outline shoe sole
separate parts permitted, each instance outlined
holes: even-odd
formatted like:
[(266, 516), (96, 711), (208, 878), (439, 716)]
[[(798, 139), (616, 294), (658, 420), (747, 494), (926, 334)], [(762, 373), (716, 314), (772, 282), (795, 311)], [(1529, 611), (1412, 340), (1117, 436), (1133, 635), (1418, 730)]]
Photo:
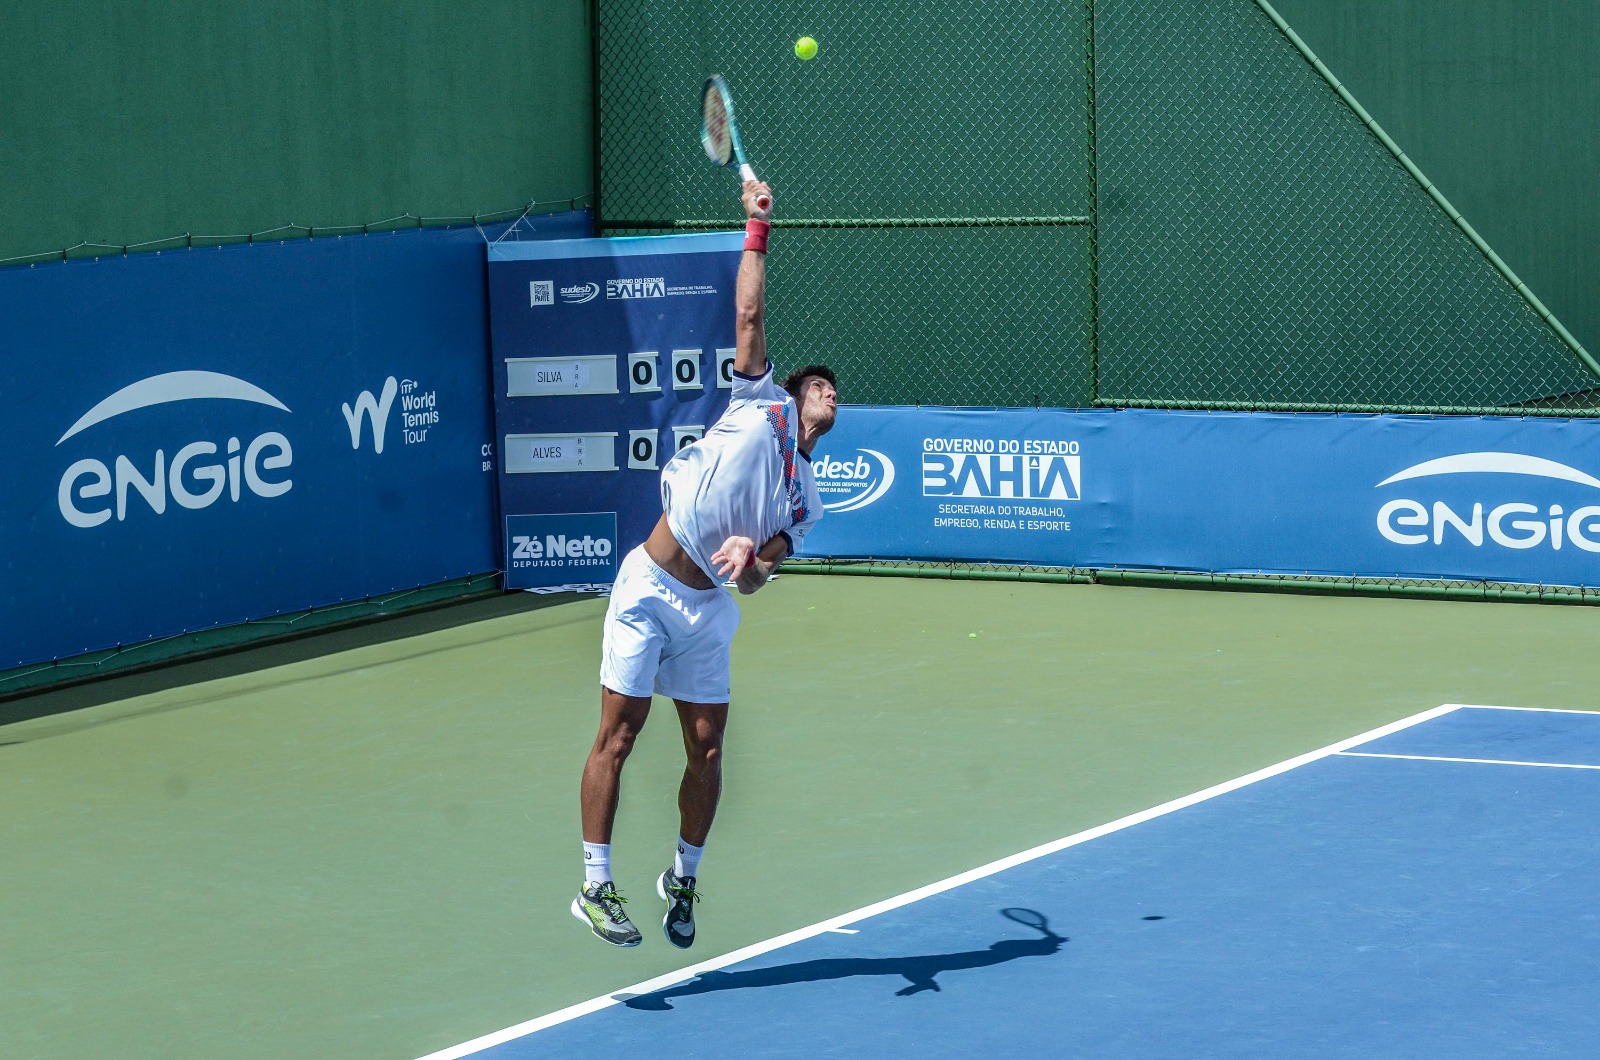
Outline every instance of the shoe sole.
[(583, 910), (581, 902), (578, 898), (573, 898), (570, 908), (572, 915), (590, 929), (592, 933), (604, 943), (620, 948), (629, 948), (637, 946), (641, 943), (643, 937), (625, 941), (616, 941), (601, 933)]
[(693, 944), (695, 938), (692, 934), (685, 942), (682, 937), (674, 934), (670, 928), (672, 899), (667, 896), (664, 883), (666, 873), (664, 872), (658, 877), (657, 884), (658, 896), (663, 900), (669, 902), (669, 908), (663, 919), (662, 926), (663, 932), (668, 941), (678, 949), (689, 949)]

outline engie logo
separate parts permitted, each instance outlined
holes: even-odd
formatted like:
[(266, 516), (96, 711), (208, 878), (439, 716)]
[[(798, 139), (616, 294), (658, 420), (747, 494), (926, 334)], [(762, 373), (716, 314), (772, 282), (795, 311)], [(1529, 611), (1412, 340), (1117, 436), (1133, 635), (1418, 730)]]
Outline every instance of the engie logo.
[[(1451, 500), (1404, 497), (1389, 500), (1379, 508), (1376, 519), (1377, 530), (1388, 541), (1402, 546), (1441, 545), (1456, 537), (1477, 549), (1489, 545), (1520, 550), (1542, 547), (1560, 551), (1566, 543), (1586, 552), (1600, 553), (1600, 504), (1583, 502), (1600, 500), (1600, 480), (1565, 464), (1523, 454), (1500, 452), (1475, 452), (1443, 457), (1411, 466), (1376, 484), (1379, 489), (1401, 482), (1418, 482), (1406, 491), (1424, 498), (1444, 491), (1446, 482), (1430, 482), (1435, 489), (1424, 492), (1419, 481), (1448, 476), (1472, 475), (1453, 492)], [(1510, 489), (1498, 489), (1485, 476), (1515, 476)], [(1585, 487), (1584, 493), (1568, 489), (1552, 490), (1551, 481)], [(1570, 510), (1555, 498), (1575, 495), (1578, 503)]]
[(606, 299), (616, 299), (662, 298), (666, 296), (666, 287), (664, 277), (646, 277), (642, 278), (630, 278), (608, 279), (606, 283)]
[(518, 587), (548, 586), (577, 582), (590, 583), (615, 580), (617, 566), (616, 513), (577, 513), (550, 515), (507, 515), (506, 546), (506, 569)]
[[(127, 518), (130, 492), (137, 493), (153, 514), (164, 515), (169, 497), (184, 509), (205, 509), (220, 500), (225, 490), (231, 502), (239, 502), (245, 491), (262, 498), (280, 497), (293, 487), (287, 472), (294, 458), (289, 438), (276, 431), (265, 431), (246, 444), (234, 435), (221, 442), (201, 438), (178, 446), (167, 461), (167, 444), (155, 449), (153, 455), (119, 453), (109, 464), (93, 456), (76, 460), (65, 469), (58, 485), (58, 508), (63, 518), (74, 527), (94, 528), (115, 517), (120, 522)], [(290, 412), (277, 398), (248, 382), (232, 376), (206, 371), (180, 371), (149, 377), (122, 388), (83, 414), (58, 440), (57, 446), (93, 427), (137, 410), (183, 401), (224, 400), (248, 402)]]
[(924, 438), (922, 460), (922, 484), (924, 496), (1005, 499), (1077, 500), (1081, 498), (1081, 459), (1078, 441), (956, 438)]
[(824, 511), (837, 513), (851, 511), (866, 507), (884, 496), (893, 484), (895, 477), (895, 465), (885, 454), (869, 449), (857, 449), (853, 458), (841, 460), (821, 454), (812, 461), (812, 468), (823, 503)]
[(599, 293), (599, 285), (592, 282), (584, 284), (578, 284), (562, 287), (560, 293), (563, 302), (567, 304), (580, 304), (588, 302), (596, 298)]

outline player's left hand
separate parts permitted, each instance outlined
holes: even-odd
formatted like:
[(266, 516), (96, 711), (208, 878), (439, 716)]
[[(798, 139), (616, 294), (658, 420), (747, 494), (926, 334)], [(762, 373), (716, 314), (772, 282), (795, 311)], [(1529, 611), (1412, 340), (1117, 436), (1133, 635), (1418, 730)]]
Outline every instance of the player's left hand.
[(739, 536), (731, 536), (726, 540), (721, 548), (710, 557), (712, 562), (717, 565), (718, 576), (728, 580), (737, 580), (750, 563), (755, 553), (755, 545), (751, 538)]

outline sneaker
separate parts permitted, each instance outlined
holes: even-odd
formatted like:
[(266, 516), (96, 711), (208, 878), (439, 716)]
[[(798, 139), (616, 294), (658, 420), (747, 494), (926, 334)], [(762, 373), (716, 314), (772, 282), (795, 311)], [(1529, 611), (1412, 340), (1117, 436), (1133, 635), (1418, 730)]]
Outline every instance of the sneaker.
[(642, 937), (621, 907), (627, 900), (619, 895), (611, 881), (586, 884), (571, 904), (572, 916), (588, 925), (596, 936), (610, 944), (622, 947), (631, 947), (640, 944)]
[(663, 930), (668, 940), (676, 947), (686, 949), (692, 946), (695, 938), (694, 905), (701, 897), (695, 889), (696, 877), (676, 877), (670, 867), (658, 877), (657, 890), (661, 899), (671, 903), (663, 920)]

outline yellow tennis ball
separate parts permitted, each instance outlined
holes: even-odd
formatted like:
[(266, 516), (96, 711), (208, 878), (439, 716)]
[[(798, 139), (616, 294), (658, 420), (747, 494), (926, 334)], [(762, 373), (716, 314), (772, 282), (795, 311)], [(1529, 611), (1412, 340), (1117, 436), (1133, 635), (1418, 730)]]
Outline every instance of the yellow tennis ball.
[(803, 36), (795, 42), (794, 50), (797, 57), (802, 60), (812, 60), (818, 52), (818, 43), (813, 37)]

